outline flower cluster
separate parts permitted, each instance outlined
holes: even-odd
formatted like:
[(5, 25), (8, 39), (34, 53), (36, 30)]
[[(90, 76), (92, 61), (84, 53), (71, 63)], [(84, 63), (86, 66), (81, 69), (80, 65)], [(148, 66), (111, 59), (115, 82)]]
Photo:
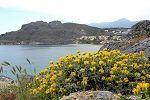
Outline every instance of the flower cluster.
[(149, 83), (150, 81), (150, 64), (147, 63), (147, 59), (144, 55), (144, 53), (142, 50), (140, 53), (128, 54), (121, 53), (119, 50), (114, 50), (108, 51), (107, 48), (106, 48), (101, 51), (92, 53), (88, 52), (79, 53), (81, 52), (78, 49), (76, 54), (67, 55), (63, 57), (60, 57), (56, 63), (52, 61), (50, 61), (50, 65), (48, 66), (43, 70), (41, 70), (38, 76), (37, 75), (33, 84), (32, 83), (31, 92), (34, 94), (44, 94), (50, 98), (52, 99), (55, 97), (62, 97), (63, 95), (67, 95), (73, 92), (87, 90), (108, 90), (113, 92), (124, 93), (132, 93), (132, 89), (140, 82), (145, 81), (143, 82)]
[(141, 82), (140, 84), (139, 82), (135, 88), (132, 89), (134, 90), (132, 90), (134, 94), (140, 94), (140, 92), (147, 92), (147, 91), (150, 87), (150, 83)]

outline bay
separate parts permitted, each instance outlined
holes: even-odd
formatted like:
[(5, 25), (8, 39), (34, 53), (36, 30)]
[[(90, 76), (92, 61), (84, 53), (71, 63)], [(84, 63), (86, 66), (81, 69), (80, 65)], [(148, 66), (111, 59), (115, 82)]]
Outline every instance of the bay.
[[(82, 51), (80, 52), (94, 52), (99, 50), (102, 45), (83, 44), (82, 44), (71, 44), (67, 45), (0, 45), (0, 64), (4, 62), (5, 61), (10, 62), (12, 66), (10, 67), (4, 67), (4, 71), (3, 74), (0, 74), (14, 79), (16, 77), (12, 75), (10, 71), (11, 67), (17, 65), (23, 66), (22, 67), (27, 69), (27, 71), (29, 74), (33, 74), (33, 71), (35, 67), (38, 73), (41, 69), (43, 69), (49, 65), (49, 61), (54, 60), (52, 61), (57, 61), (58, 58), (64, 56), (68, 54), (75, 54), (78, 49)], [(29, 64), (26, 59), (27, 57), (32, 63), (33, 64)]]

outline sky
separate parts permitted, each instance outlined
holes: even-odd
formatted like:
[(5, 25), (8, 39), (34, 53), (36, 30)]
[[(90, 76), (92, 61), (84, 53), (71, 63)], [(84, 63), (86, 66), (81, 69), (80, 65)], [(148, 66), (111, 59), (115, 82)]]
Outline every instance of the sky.
[(30, 22), (39, 21), (43, 20), (41, 21), (49, 22), (54, 20), (58, 20), (64, 22), (71, 22), (85, 24), (92, 23), (97, 22), (95, 23), (105, 22), (109, 22), (124, 18), (134, 21), (141, 20), (150, 19), (150, 0), (0, 0), (0, 34), (7, 32), (14, 31), (15, 31), (21, 28), (22, 24), (25, 24)]

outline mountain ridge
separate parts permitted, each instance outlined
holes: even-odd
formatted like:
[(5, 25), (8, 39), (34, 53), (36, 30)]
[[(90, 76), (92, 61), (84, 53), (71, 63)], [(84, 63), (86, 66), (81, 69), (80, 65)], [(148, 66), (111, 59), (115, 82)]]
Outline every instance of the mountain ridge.
[(16, 31), (8, 32), (4, 34), (0, 35), (0, 43), (6, 42), (10, 42), (15, 44), (18, 43), (22, 43), (29, 44), (34, 42), (42, 44), (63, 44), (74, 43), (76, 42), (76, 38), (78, 38), (82, 35), (98, 35), (103, 34), (103, 30), (99, 28), (89, 26), (84, 24), (70, 23), (62, 23), (59, 21), (54, 21), (47, 23), (48, 22), (39, 21), (35, 21), (37, 22), (33, 22), (26, 24), (22, 25), (21, 29), (20, 29)]
[(98, 23), (94, 23), (88, 24), (88, 25), (100, 28), (131, 28), (131, 26), (132, 26), (138, 22), (139, 21), (131, 21), (125, 18), (121, 18), (123, 19), (118, 19), (117, 21), (107, 22)]

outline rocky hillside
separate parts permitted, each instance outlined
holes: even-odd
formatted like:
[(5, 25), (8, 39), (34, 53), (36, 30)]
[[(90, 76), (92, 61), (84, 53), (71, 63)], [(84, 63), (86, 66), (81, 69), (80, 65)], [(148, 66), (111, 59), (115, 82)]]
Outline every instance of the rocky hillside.
[(84, 35), (98, 35), (103, 34), (103, 31), (101, 29), (89, 26), (83, 24), (67, 23), (62, 23), (59, 21), (54, 21), (47, 23), (48, 22), (38, 21), (36, 22), (30, 22), (32, 23), (22, 25), (21, 29), (17, 31), (9, 32), (5, 34), (0, 35), (0, 44), (62, 44), (75, 43), (77, 38)]
[(149, 20), (145, 20), (143, 21), (142, 21), (132, 26), (130, 36), (133, 38), (129, 38), (125, 41), (117, 42), (112, 42), (104, 45), (101, 49), (105, 48), (105, 47), (111, 50), (114, 49), (118, 49), (125, 53), (131, 53), (138, 52), (142, 50), (143, 51), (145, 51), (145, 54), (148, 58), (150, 62), (150, 35), (149, 37), (150, 31), (150, 22)]
[(136, 24), (131, 27), (132, 31), (131, 32), (134, 36), (147, 35), (149, 38), (150, 34), (150, 20), (145, 20), (143, 21), (142, 21)]

